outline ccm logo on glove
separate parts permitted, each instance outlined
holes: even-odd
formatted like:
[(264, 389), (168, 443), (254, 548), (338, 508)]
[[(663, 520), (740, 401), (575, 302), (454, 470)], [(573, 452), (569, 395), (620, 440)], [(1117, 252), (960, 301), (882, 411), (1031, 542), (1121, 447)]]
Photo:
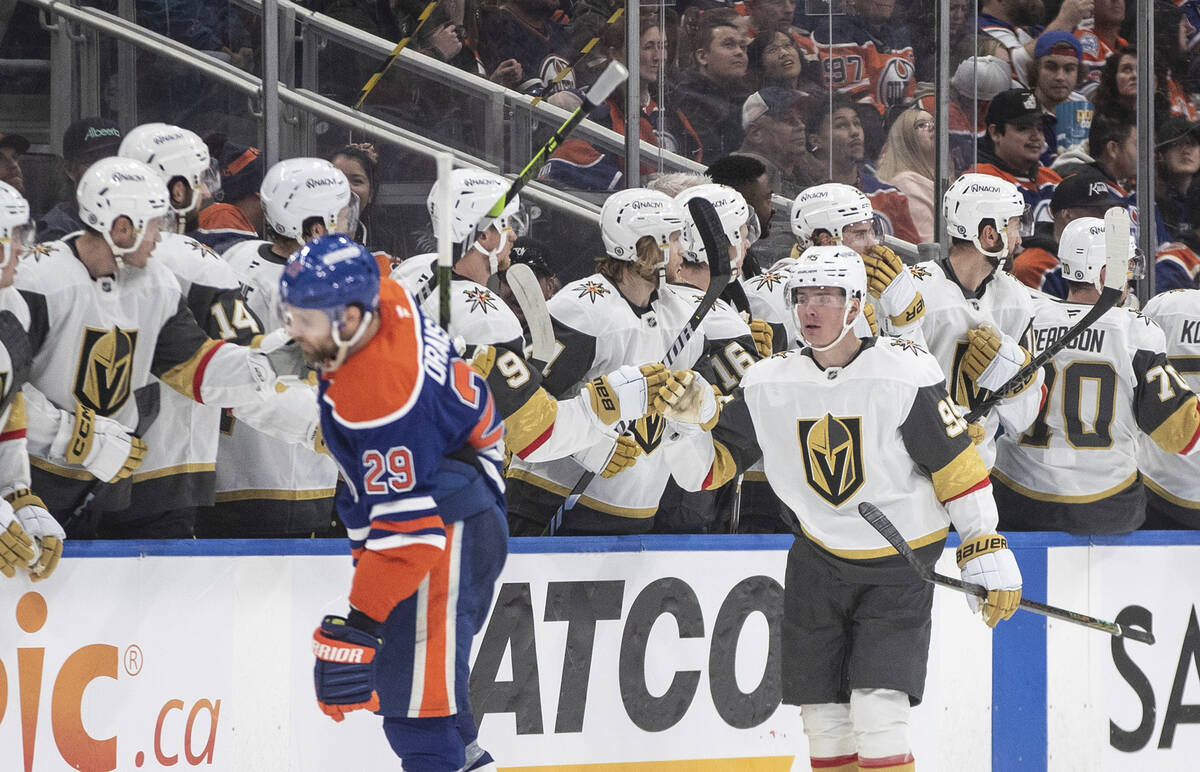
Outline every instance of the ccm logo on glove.
[(92, 411), (85, 409), (77, 412), (75, 430), (68, 458), (74, 458), (83, 459), (88, 455), (90, 448), (93, 428)]

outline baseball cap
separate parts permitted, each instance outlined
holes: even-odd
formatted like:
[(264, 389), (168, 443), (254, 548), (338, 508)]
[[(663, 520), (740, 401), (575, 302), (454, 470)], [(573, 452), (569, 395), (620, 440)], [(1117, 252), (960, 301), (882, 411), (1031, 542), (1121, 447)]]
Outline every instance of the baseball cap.
[(1051, 30), (1039, 36), (1035, 44), (1034, 57), (1038, 58), (1051, 54), (1056, 55), (1073, 56), (1078, 60), (1082, 58), (1082, 47), (1079, 40), (1071, 33), (1060, 30)]
[(959, 64), (951, 80), (951, 85), (959, 94), (968, 95), (975, 91), (980, 101), (990, 101), (999, 93), (1012, 87), (1013, 83), (1011, 67), (1008, 63), (997, 57), (989, 55), (970, 57)]
[(1035, 95), (1031, 90), (1020, 88), (1003, 90), (995, 95), (989, 105), (986, 117), (987, 123), (999, 125), (1008, 123), (1020, 125), (1027, 125), (1047, 119), (1053, 123), (1056, 119), (1042, 110)]
[(1057, 186), (1050, 202), (1050, 212), (1058, 212), (1068, 208), (1086, 207), (1091, 208), (1106, 208), (1118, 203), (1100, 173), (1090, 168), (1082, 170), (1063, 179)]
[(116, 123), (98, 116), (92, 116), (79, 119), (68, 126), (62, 136), (62, 156), (69, 163), (88, 160), (93, 162), (102, 158), (117, 155), (123, 135)]
[(221, 199), (228, 203), (234, 203), (259, 191), (265, 175), (265, 163), (258, 149), (230, 141), (221, 133), (206, 136), (204, 140), (209, 149), (210, 155), (217, 161), (221, 178)]
[(765, 116), (780, 120), (786, 118), (788, 110), (798, 103), (804, 96), (802, 92), (776, 87), (766, 87), (752, 94), (745, 101), (742, 108), (742, 122), (743, 128), (747, 128), (761, 117)]
[(1188, 136), (1200, 141), (1200, 124), (1191, 122), (1181, 116), (1172, 116), (1156, 125), (1155, 148), (1162, 148)]
[(16, 134), (0, 134), (0, 147), (10, 147), (19, 155), (28, 151), (31, 143), (23, 136)]

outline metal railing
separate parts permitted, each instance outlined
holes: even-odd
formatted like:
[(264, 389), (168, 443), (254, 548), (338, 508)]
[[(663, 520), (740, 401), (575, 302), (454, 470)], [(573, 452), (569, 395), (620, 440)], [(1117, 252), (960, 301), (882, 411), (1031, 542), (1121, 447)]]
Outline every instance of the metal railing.
[[(456, 164), (499, 171), (498, 164), (457, 150), (449, 149), (418, 134), (393, 125), (373, 116), (354, 111), (327, 98), (303, 88), (296, 89), (274, 82), (274, 88), (265, 89), (260, 78), (137, 25), (133, 22), (93, 8), (77, 8), (59, 0), (21, 0), (42, 10), (46, 18), (45, 24), (49, 29), (73, 36), (81, 41), (89, 37), (55, 25), (53, 18), (81, 28), (87, 33), (106, 36), (178, 63), (210, 79), (260, 102), (265, 124), (270, 125), (269, 114), (274, 113), (278, 127), (279, 105), (289, 105), (299, 110), (430, 159), (442, 151), (452, 152)], [(532, 182), (523, 190), (523, 195), (551, 209), (593, 222), (598, 222), (599, 207), (586, 199), (557, 190), (538, 182)], [(263, 138), (263, 153), (280, 152), (276, 136), (269, 134)], [(86, 76), (98, 79), (98, 65)], [(269, 90), (275, 92), (275, 99), (267, 99), (264, 93)], [(52, 52), (52, 68), (57, 60)], [(61, 136), (61, 130), (51, 137)]]

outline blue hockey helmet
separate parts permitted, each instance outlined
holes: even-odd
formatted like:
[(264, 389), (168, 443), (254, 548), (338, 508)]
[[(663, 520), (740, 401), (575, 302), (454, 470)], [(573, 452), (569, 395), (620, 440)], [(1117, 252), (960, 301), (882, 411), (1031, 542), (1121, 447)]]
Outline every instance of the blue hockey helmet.
[(316, 237), (290, 257), (280, 279), (280, 298), (283, 303), (299, 308), (330, 310), (339, 310), (351, 304), (359, 304), (364, 311), (373, 312), (378, 309), (380, 276), (377, 261), (364, 247), (341, 233)]

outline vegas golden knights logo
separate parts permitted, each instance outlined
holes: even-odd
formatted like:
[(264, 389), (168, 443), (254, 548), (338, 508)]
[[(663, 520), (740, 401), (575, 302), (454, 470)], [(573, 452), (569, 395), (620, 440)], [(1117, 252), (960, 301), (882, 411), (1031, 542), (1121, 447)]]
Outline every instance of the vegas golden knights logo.
[(106, 330), (86, 327), (84, 333), (74, 385), (74, 395), (81, 404), (92, 409), (99, 415), (110, 416), (116, 413), (129, 399), (137, 336), (137, 331), (122, 330), (116, 327)]
[(969, 346), (968, 341), (957, 341), (951, 369), (952, 376), (949, 388), (951, 399), (959, 405), (969, 408), (974, 408), (991, 394), (988, 390), (979, 388), (963, 371), (962, 363)]
[(811, 488), (835, 507), (839, 506), (850, 498), (861, 488), (865, 481), (862, 459), (861, 417), (837, 417), (827, 414), (819, 420), (798, 420), (798, 437), (801, 447), (807, 481)]
[(633, 438), (645, 455), (649, 455), (657, 449), (661, 443), (665, 428), (665, 419), (657, 415), (648, 415), (635, 421), (630, 430)]

